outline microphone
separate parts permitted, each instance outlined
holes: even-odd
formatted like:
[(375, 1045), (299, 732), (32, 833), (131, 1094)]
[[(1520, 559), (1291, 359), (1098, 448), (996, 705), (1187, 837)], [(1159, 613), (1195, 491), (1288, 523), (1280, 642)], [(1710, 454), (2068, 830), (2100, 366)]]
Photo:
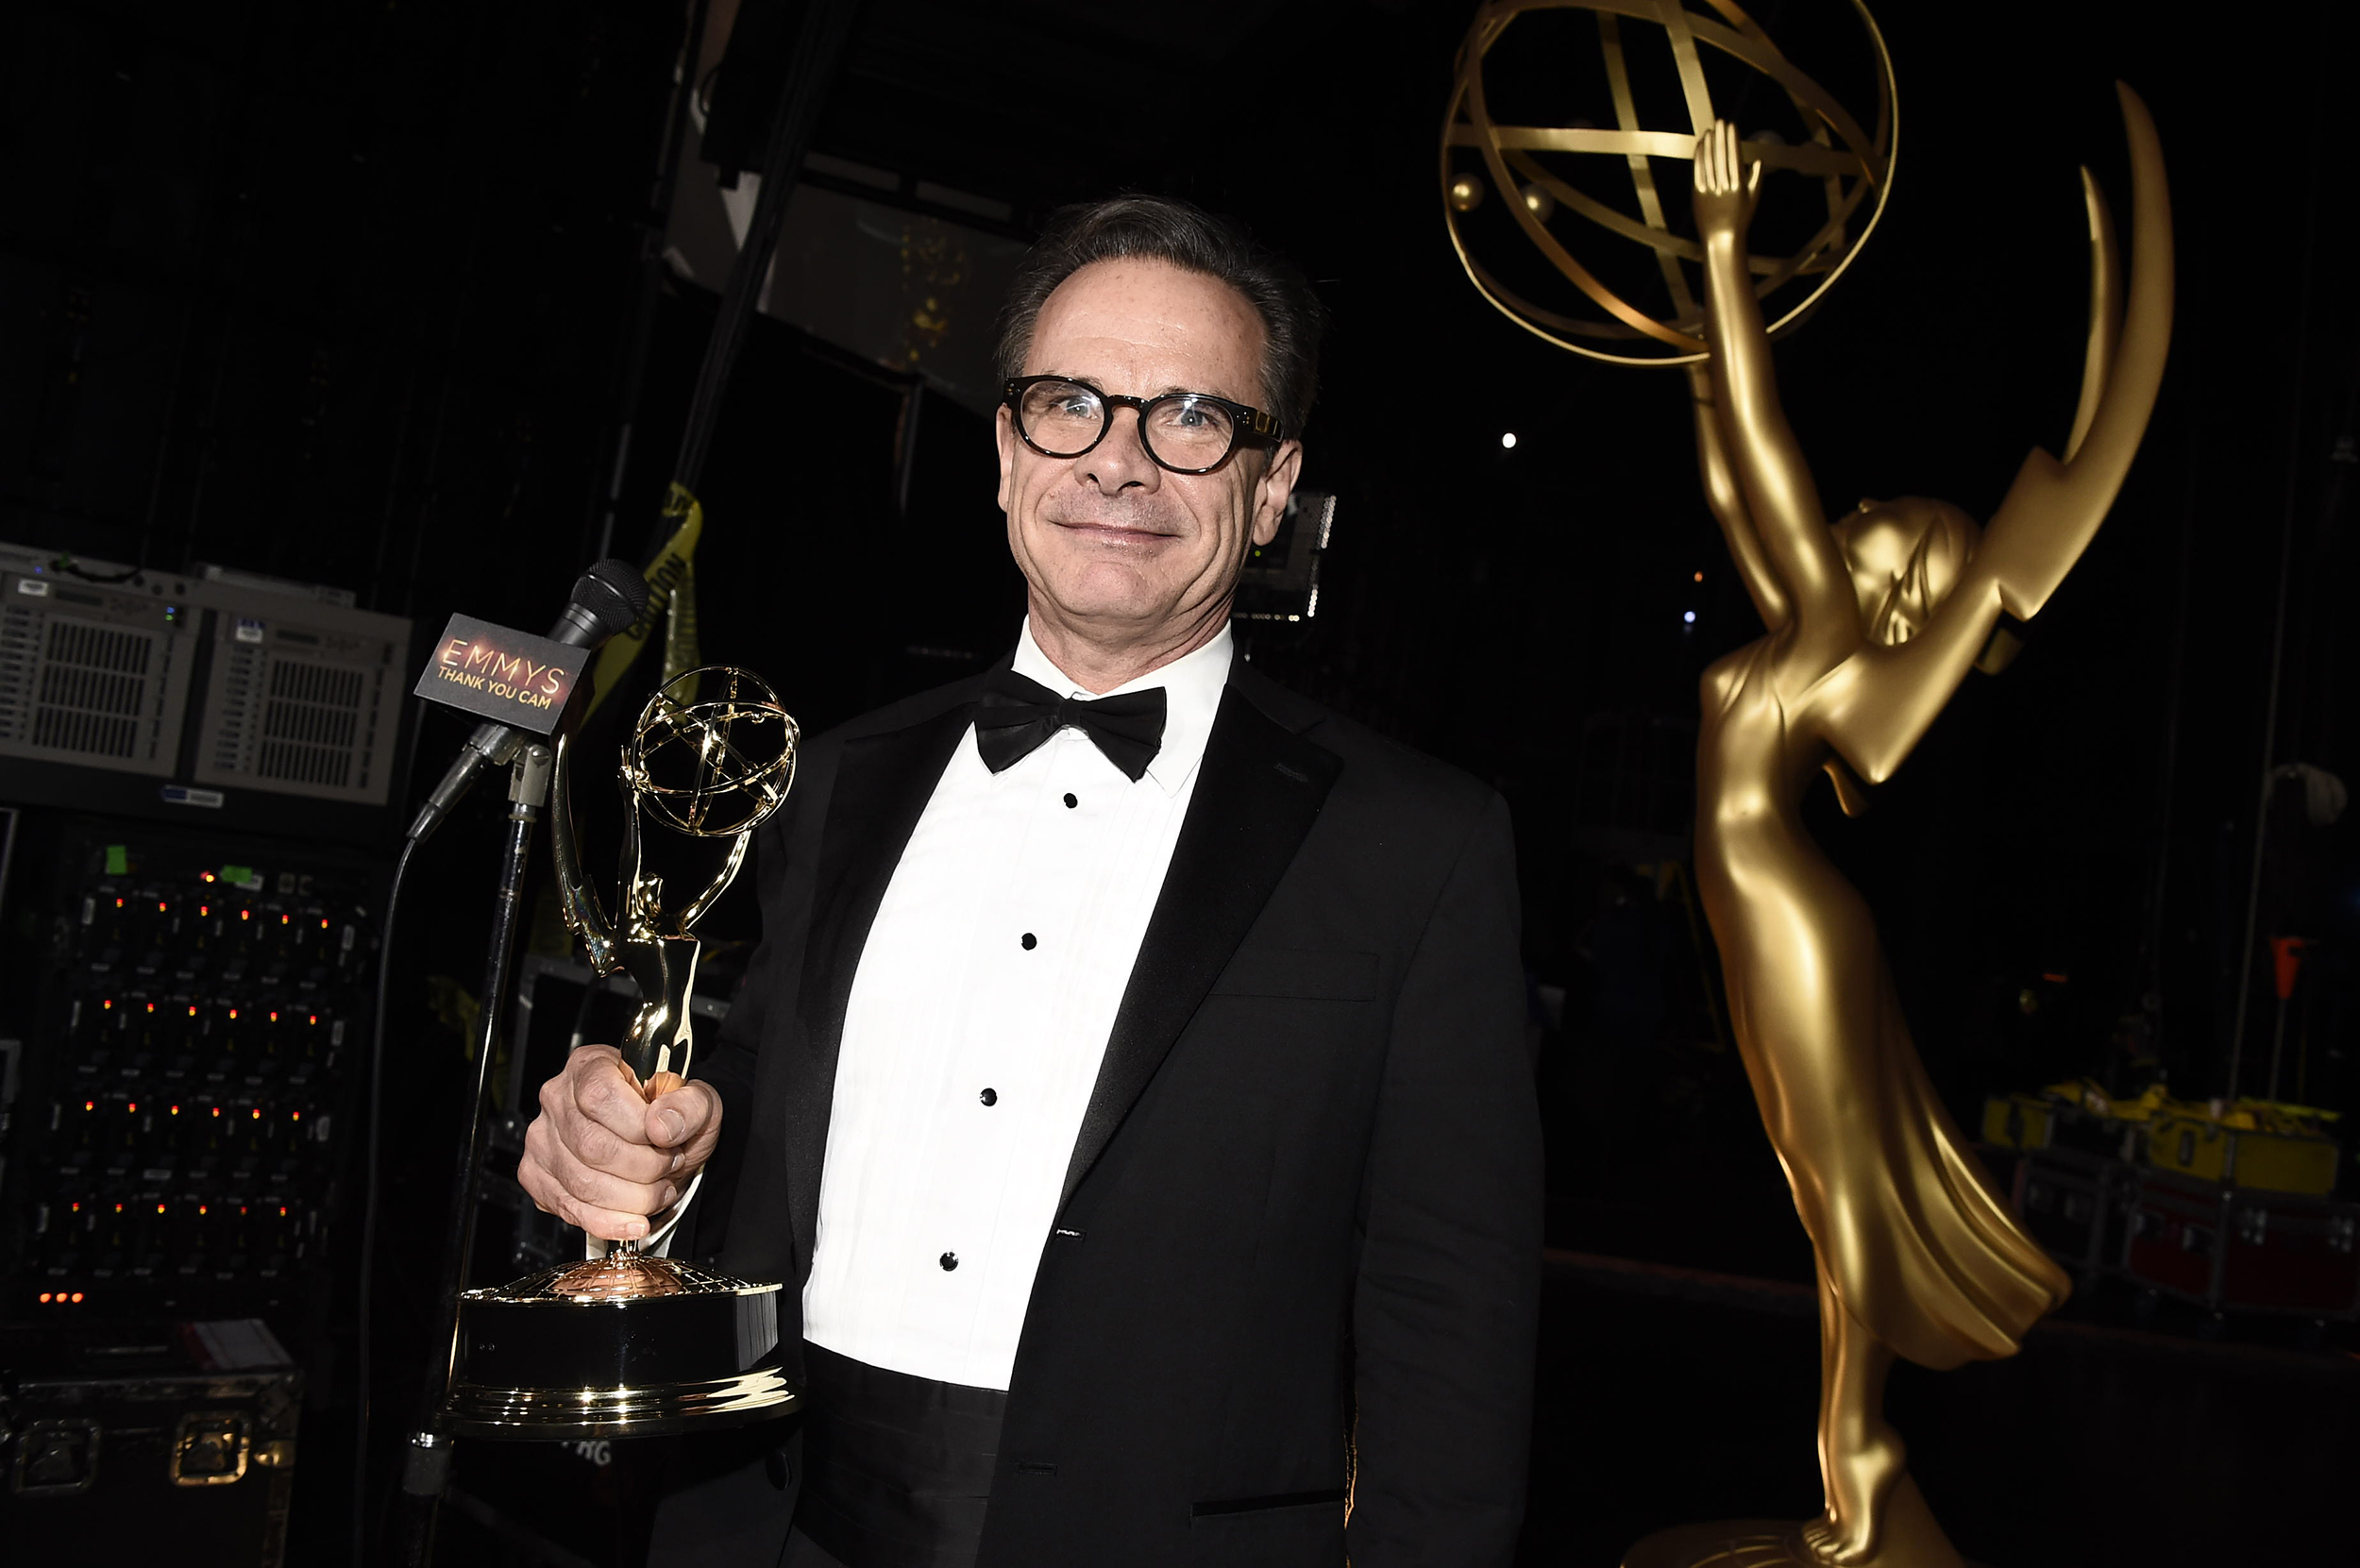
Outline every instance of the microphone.
[[(575, 582), (569, 601), (548, 634), (551, 639), (578, 649), (593, 649), (635, 624), (649, 603), (649, 589), (640, 572), (624, 560), (611, 558), (596, 564)], [(510, 762), (527, 735), (513, 726), (487, 722), (479, 725), (419, 812), (407, 835), (412, 843), (421, 842), (434, 831), (485, 767)]]

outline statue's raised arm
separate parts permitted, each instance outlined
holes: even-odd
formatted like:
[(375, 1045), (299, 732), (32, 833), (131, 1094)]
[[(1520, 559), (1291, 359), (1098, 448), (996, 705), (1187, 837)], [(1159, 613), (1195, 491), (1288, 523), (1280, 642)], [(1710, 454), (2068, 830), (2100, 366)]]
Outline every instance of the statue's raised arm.
[(1731, 462), (1708, 364), (1697, 362), (1687, 367), (1696, 435), (1700, 473), (1707, 502), (1721, 530), (1734, 564), (1766, 630), (1777, 632), (1791, 617), (1791, 608), (1784, 587), (1768, 562)]
[[(1775, 632), (1765, 599), (1783, 599), (1797, 638), (1829, 665), (1858, 645), (1862, 632), (1848, 568), (1830, 532), (1808, 465), (1778, 402), (1767, 335), (1747, 267), (1746, 236), (1761, 184), (1761, 165), (1744, 162), (1734, 126), (1719, 121), (1697, 143), (1694, 162), (1694, 215), (1704, 248), (1711, 389), (1721, 447), (1759, 546), (1758, 565), (1739, 548), (1740, 570), (1767, 572), (1774, 594), (1754, 593)], [(1713, 478), (1708, 450), (1708, 482)]]

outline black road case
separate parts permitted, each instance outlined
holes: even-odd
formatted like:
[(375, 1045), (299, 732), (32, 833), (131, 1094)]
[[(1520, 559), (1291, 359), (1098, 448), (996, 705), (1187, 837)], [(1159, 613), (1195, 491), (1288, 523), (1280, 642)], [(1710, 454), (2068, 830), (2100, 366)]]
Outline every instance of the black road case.
[(150, 1329), (92, 1328), (69, 1323), (0, 1325), (0, 1534), (11, 1561), (169, 1562), (176, 1568), (278, 1568), (282, 1563), (303, 1375), (259, 1320), (159, 1324)]

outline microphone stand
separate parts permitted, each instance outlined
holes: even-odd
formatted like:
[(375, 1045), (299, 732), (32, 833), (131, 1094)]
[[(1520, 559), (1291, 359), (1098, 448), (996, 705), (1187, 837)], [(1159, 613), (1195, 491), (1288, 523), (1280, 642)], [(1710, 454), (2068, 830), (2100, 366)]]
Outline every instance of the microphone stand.
[(405, 1568), (424, 1568), (432, 1561), (438, 1514), (450, 1479), (453, 1438), (442, 1425), (441, 1411), (457, 1367), (459, 1296), (465, 1287), (476, 1230), (481, 1171), (484, 1109), (496, 1040), (506, 1007), (513, 951), (521, 919), (531, 841), (549, 787), (552, 755), (549, 746), (534, 740), (518, 750), (511, 768), (508, 826), (498, 869), (480, 1010), (473, 1039), (476, 1071), (454, 1189), (438, 1302), (437, 1332), (430, 1343), (443, 1352), (425, 1380), (418, 1416), (405, 1448), (397, 1561)]
[[(497, 892), (482, 1007), (476, 1035), (477, 1075), (456, 1189), (435, 1340), (444, 1355), (426, 1381), (420, 1413), (405, 1449), (398, 1561), (405, 1568), (426, 1568), (431, 1562), (436, 1524), (450, 1475), (453, 1439), (441, 1424), (441, 1410), (456, 1373), (458, 1307), (473, 1241), (480, 1177), (482, 1116), (493, 1046), (504, 1003), (531, 830), (548, 788), (550, 750), (536, 743), (518, 753), (512, 771), (510, 827)], [(729, 279), (688, 410), (675, 477), (692, 494), (698, 485), (726, 385), (754, 313), (803, 157), (838, 63), (863, 6), (863, 0), (820, 0), (806, 8), (766, 138), (756, 207)], [(692, 46), (684, 79), (693, 82), (696, 61)], [(420, 820), (430, 832), (439, 814)]]

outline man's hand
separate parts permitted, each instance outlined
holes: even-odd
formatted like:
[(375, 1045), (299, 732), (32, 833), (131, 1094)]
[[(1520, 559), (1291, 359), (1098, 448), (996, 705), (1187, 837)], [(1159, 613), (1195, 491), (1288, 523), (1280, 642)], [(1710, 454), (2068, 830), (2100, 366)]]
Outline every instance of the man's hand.
[(712, 1087), (662, 1072), (643, 1087), (613, 1046), (588, 1044), (573, 1051), (563, 1072), (541, 1086), (541, 1113), (530, 1126), (517, 1180), (541, 1208), (605, 1240), (638, 1239), (649, 1233), (650, 1219), (675, 1205), (716, 1144), (722, 1105)]
[(1736, 128), (1728, 121), (1718, 121), (1698, 140), (1694, 150), (1693, 213), (1700, 239), (1709, 243), (1717, 238), (1735, 238), (1742, 242), (1755, 211), (1762, 176), (1762, 164), (1743, 162)]

